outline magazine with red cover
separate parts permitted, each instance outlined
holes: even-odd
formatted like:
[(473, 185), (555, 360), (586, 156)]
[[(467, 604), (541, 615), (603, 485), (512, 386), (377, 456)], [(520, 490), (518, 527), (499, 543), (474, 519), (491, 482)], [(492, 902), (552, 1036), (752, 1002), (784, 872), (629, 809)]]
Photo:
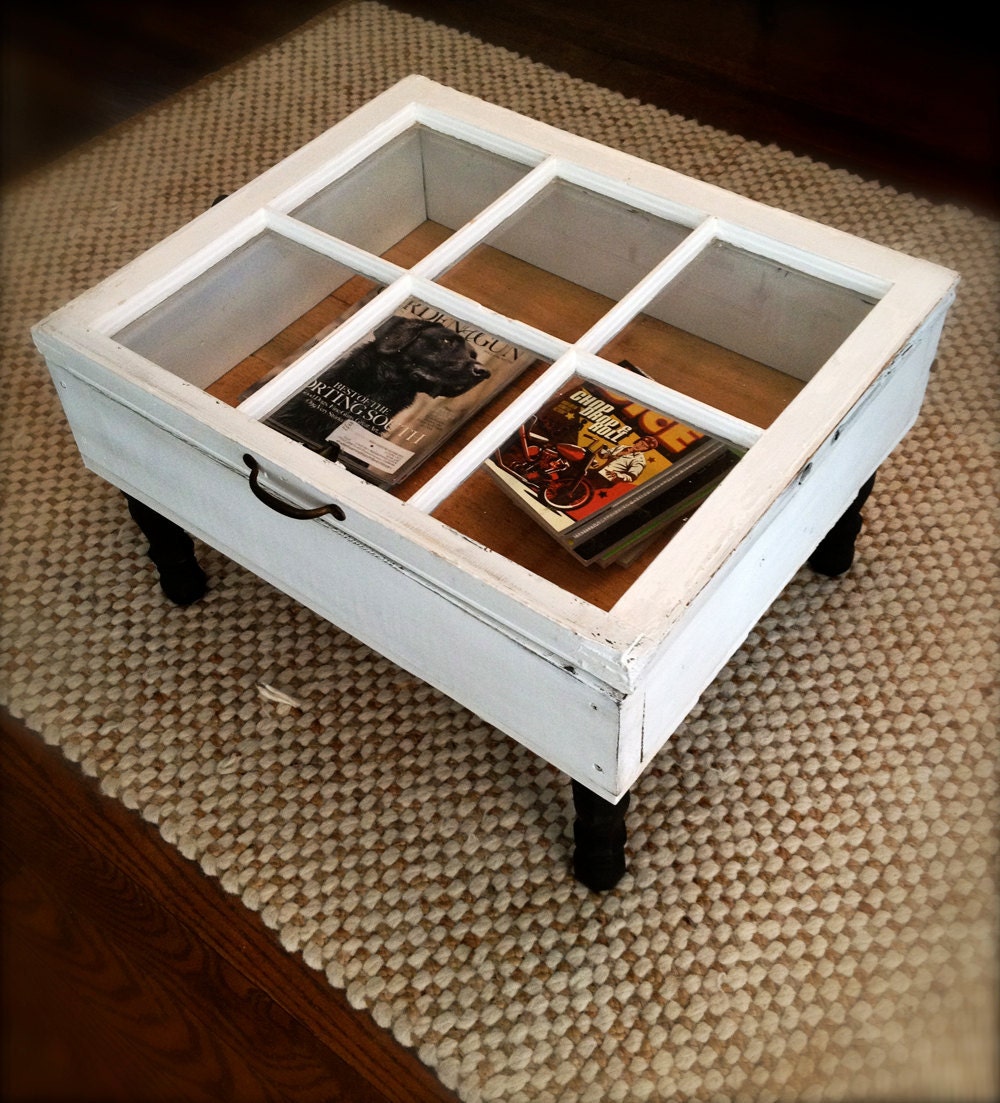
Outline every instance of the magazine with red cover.
[(583, 562), (607, 565), (701, 502), (740, 457), (736, 448), (631, 397), (575, 376), (536, 412), (484, 464), (501, 487), (568, 550)]

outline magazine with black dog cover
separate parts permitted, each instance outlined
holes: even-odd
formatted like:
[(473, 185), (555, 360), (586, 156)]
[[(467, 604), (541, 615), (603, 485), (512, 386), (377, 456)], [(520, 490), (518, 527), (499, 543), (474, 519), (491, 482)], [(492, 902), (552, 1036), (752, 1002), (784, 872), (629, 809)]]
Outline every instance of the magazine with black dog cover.
[(738, 449), (624, 393), (616, 392), (575, 376), (485, 461), (485, 468), (508, 494), (581, 562), (606, 566), (648, 541), (657, 531), (694, 510), (739, 459)]
[(434, 453), (466, 421), (538, 359), (535, 355), (503, 339), (451, 316), (422, 300), (410, 298), (325, 371), (271, 413), (264, 422), (317, 452), (338, 460), (365, 478), (386, 489), (397, 485)]

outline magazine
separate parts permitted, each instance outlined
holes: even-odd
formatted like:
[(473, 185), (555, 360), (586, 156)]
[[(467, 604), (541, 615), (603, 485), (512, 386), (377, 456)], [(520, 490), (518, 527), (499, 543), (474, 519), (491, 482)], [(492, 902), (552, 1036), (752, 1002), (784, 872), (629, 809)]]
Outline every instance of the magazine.
[(485, 462), (485, 467), (499, 485), (576, 558), (585, 563), (607, 566), (645, 545), (656, 532), (689, 513), (709, 494), (740, 457), (737, 448), (630, 398), (575, 376)]
[(264, 423), (329, 458), (337, 459), (362, 476), (384, 488), (395, 487), (431, 455), (475, 413), (537, 360), (534, 354), (454, 317), (416, 298), (409, 299), (348, 352), (266, 418)]

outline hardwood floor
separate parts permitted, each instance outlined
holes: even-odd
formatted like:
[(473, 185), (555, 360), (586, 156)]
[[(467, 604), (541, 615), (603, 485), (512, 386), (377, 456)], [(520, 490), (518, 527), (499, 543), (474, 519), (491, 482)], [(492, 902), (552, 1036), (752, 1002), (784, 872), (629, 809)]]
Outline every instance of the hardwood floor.
[(201, 78), (288, 33), (318, 13), (333, 7), (336, 0), (237, 0), (221, 5), (204, 4), (201, 0), (153, 0), (139, 4), (125, 0), (84, 0), (68, 5), (52, 0), (34, 0), (30, 3), (6, 4), (1, 15), (3, 59), (2, 92), (3, 180), (12, 180), (45, 163)]
[(248, 1103), (279, 1100), (312, 1103), (453, 1103), (457, 1100), (419, 1061), (298, 958), (285, 952), (262, 922), (124, 806), (101, 795), (92, 779), (0, 710), (0, 865), (2, 1030), (0, 1034), (0, 1097), (7, 1103)]
[[(100, 795), (93, 781), (9, 717), (2, 715), (2, 1097), (9, 1101), (172, 1101), (281, 1099), (397, 1103), (454, 1099), (419, 1062), (299, 961), (281, 950), (270, 931), (123, 806)], [(953, 199), (998, 213), (997, 70), (993, 40), (971, 5), (951, 4), (931, 20), (895, 6), (801, 0), (636, 0), (559, 2), (555, 0), (395, 0), (395, 7), (455, 26), (579, 76), (722, 128), (791, 149), (937, 199)], [(86, 0), (71, 6), (38, 0), (3, 8), (3, 181), (15, 180), (122, 120), (298, 26), (331, 5), (323, 0), (238, 0), (220, 9), (197, 0), (136, 4), (130, 0)]]
[[(834, 0), (604, 0), (508, 0), (496, 5), (473, 0), (389, 0), (391, 6), (462, 29), (568, 72), (710, 124), (787, 148), (916, 193), (1000, 212), (1000, 80), (995, 44), (981, 6), (959, 0), (930, 18), (897, 6)], [(139, 5), (123, 0), (85, 0), (72, 6), (39, 0), (3, 8), (3, 180), (13, 179), (205, 75), (289, 31), (330, 6), (322, 0), (232, 0), (224, 19), (198, 0), (167, 0)]]
[(473, 0), (394, 0), (395, 7), (459, 28), (570, 73), (713, 126), (785, 148), (937, 200), (954, 200), (997, 211), (1000, 168), (1000, 88), (995, 41), (985, 30), (984, 15), (964, 0), (926, 19), (896, 5), (835, 0), (576, 0), (567, 6), (550, 0), (506, 0), (498, 4), (481, 4)]

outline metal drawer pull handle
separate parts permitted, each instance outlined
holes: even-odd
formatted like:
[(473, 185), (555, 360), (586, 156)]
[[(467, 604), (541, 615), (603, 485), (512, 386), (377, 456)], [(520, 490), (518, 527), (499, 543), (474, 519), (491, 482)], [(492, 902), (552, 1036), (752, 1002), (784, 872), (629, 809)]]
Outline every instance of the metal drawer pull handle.
[(346, 516), (342, 508), (334, 503), (322, 505), (312, 508), (300, 508), (285, 502), (273, 495), (262, 487), (259, 482), (260, 464), (249, 454), (245, 454), (242, 459), (250, 469), (249, 483), (251, 491), (261, 502), (282, 515), (295, 519), (307, 520), (329, 515), (343, 522)]

